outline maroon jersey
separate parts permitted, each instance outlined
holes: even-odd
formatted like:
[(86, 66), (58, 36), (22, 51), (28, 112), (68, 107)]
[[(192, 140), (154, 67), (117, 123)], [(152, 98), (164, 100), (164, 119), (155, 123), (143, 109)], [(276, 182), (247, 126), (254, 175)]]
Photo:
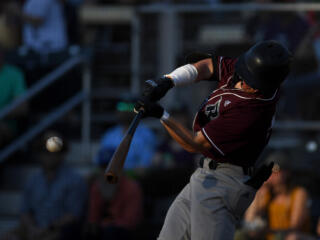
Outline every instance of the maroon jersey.
[(194, 120), (193, 128), (194, 132), (201, 131), (213, 147), (207, 152), (203, 154), (219, 162), (227, 162), (242, 166), (252, 166), (255, 162), (268, 142), (270, 137), (272, 124), (278, 98), (278, 91), (268, 98), (256, 93), (248, 93), (234, 87), (232, 81), (234, 74), (234, 66), (237, 59), (222, 57), (213, 57), (214, 69), (214, 73), (213, 80), (219, 81), (218, 88), (212, 92), (202, 104)]

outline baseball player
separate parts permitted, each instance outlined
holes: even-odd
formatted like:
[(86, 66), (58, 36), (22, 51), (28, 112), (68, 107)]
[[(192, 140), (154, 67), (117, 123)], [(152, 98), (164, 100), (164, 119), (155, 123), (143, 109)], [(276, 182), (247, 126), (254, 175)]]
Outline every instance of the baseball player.
[[(279, 98), (279, 87), (289, 72), (292, 56), (286, 47), (275, 41), (263, 41), (255, 45), (238, 58), (231, 58), (219, 56), (212, 54), (192, 54), (187, 59), (189, 64), (179, 67), (172, 72), (157, 80), (148, 80), (142, 98), (136, 103), (135, 110), (144, 110), (144, 117), (157, 117), (173, 138), (187, 151), (202, 153), (204, 157), (191, 177), (189, 182), (174, 201), (169, 209), (162, 229), (159, 236), (158, 240), (171, 240), (190, 239), (195, 240), (218, 239), (229, 240), (233, 239), (236, 224), (241, 218), (253, 199), (257, 190), (270, 175), (272, 164), (262, 166), (253, 173), (253, 167), (262, 151), (269, 141), (277, 102)], [(201, 105), (195, 117), (192, 132), (174, 120), (156, 101), (163, 97), (170, 88), (200, 81), (203, 80), (218, 81), (218, 88), (210, 93)]]

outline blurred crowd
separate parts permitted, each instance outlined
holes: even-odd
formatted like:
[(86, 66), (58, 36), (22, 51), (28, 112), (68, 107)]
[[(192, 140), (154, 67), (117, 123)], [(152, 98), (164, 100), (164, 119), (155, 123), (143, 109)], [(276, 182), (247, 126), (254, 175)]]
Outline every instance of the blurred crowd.
[[(116, 121), (99, 135), (100, 141), (98, 150), (90, 161), (95, 170), (88, 176), (84, 177), (72, 169), (64, 160), (68, 150), (68, 139), (57, 132), (46, 132), (39, 141), (37, 160), (42, 169), (27, 181), (24, 191), (19, 226), (5, 235), (5, 239), (39, 240), (72, 239), (146, 239), (155, 238), (161, 226), (168, 204), (188, 180), (190, 174), (197, 166), (197, 161), (200, 156), (187, 153), (165, 133), (157, 129), (153, 129), (144, 122), (138, 126), (124, 167), (124, 173), (117, 185), (111, 185), (105, 182), (103, 176), (104, 170), (129, 125), (132, 118), (132, 99), (121, 99), (115, 105)], [(101, 31), (97, 31), (91, 43), (87, 41), (85, 29), (79, 19), (79, 9), (86, 6), (108, 4), (117, 5), (130, 5), (161, 3), (236, 3), (248, 1), (216, 0), (167, 0), (163, 1), (151, 0), (140, 1), (133, 0), (8, 0), (0, 2), (0, 112), (22, 95), (35, 83), (69, 57), (78, 53), (84, 44), (94, 44), (101, 35)], [(291, 162), (303, 162), (307, 157), (303, 154), (299, 159), (293, 150), (286, 149), (282, 151), (271, 151), (265, 159), (276, 163), (272, 175), (259, 191), (238, 229), (235, 239), (320, 239), (320, 203), (318, 186), (312, 180), (319, 180), (318, 176), (312, 177), (315, 168), (308, 172), (302, 168), (296, 167)], [(316, 106), (320, 99), (318, 91), (320, 75), (320, 42), (319, 13), (315, 11), (303, 12), (280, 12), (272, 13), (265, 11), (247, 15), (244, 25), (245, 36), (242, 42), (248, 45), (260, 40), (275, 39), (285, 44), (296, 55), (292, 73), (286, 82), (277, 117), (282, 120), (320, 120), (320, 116)], [(64, 101), (63, 97), (74, 90), (80, 71), (75, 70), (62, 85), (57, 83), (53, 92), (41, 95), (34, 100), (21, 105), (0, 121), (0, 149), (16, 138), (29, 123), (30, 113), (47, 111), (49, 105), (55, 106)], [(60, 136), (64, 142), (63, 149), (55, 154), (45, 150), (45, 141), (51, 136)], [(173, 114), (181, 123), (191, 119), (188, 112), (174, 108)], [(306, 1), (282, 0), (256, 0), (248, 2), (262, 3), (293, 3)], [(318, 136), (317, 132), (312, 132), (311, 136)], [(191, 127), (191, 123), (187, 121), (186, 125)], [(66, 127), (64, 134), (69, 133)]]
[[(34, 143), (37, 150), (36, 160), (41, 168), (26, 181), (21, 204), (21, 214), (18, 226), (3, 236), (3, 239), (31, 239), (55, 240), (62, 239), (155, 239), (162, 224), (165, 212), (170, 203), (183, 185), (188, 182), (191, 172), (197, 168), (200, 156), (186, 152), (164, 132), (155, 132), (142, 122), (137, 129), (124, 166), (124, 171), (117, 184), (113, 185), (105, 181), (104, 172), (116, 148), (124, 135), (133, 116), (133, 103), (130, 99), (118, 102), (117, 107), (118, 124), (108, 130), (102, 135), (98, 150), (92, 160), (93, 169), (86, 175), (81, 174), (73, 169), (71, 164), (66, 162), (65, 158), (69, 150), (68, 138), (54, 130), (47, 131)], [(302, 149), (268, 149), (261, 159), (266, 162), (274, 162), (273, 173), (257, 193), (254, 201), (241, 221), (235, 236), (235, 240), (291, 240), (295, 239), (310, 240), (320, 239), (320, 212), (319, 189), (317, 185), (318, 176), (312, 176), (312, 171), (308, 172), (297, 165), (297, 161), (308, 161), (308, 154)], [(64, 142), (58, 152), (50, 152), (46, 145), (48, 139), (53, 136), (58, 137)], [(174, 114), (183, 123), (187, 119), (184, 113), (176, 112)], [(312, 156), (318, 158), (319, 152), (315, 151)]]
[[(49, 130), (36, 140), (33, 147), (37, 150), (36, 162), (42, 167), (26, 181), (21, 202), (21, 214), (18, 226), (4, 235), (1, 239), (29, 240), (34, 239), (52, 240), (65, 239), (146, 239), (155, 238), (164, 216), (160, 214), (169, 206), (155, 206), (157, 199), (164, 197), (172, 198), (183, 184), (188, 181), (189, 176), (195, 165), (196, 156), (186, 152), (167, 136), (160, 137), (163, 133), (157, 134), (143, 123), (139, 123), (124, 166), (124, 170), (117, 184), (109, 184), (104, 177), (104, 172), (116, 148), (120, 142), (133, 116), (133, 102), (126, 100), (117, 103), (117, 112), (118, 124), (106, 131), (102, 136), (99, 149), (92, 160), (93, 170), (87, 175), (82, 175), (75, 171), (70, 164), (64, 160), (69, 150), (68, 139), (55, 130)], [(63, 144), (56, 152), (47, 147), (47, 142), (50, 137), (57, 137), (61, 139)], [(150, 229), (146, 228), (146, 224), (151, 224)], [(155, 215), (160, 219), (154, 219)]]

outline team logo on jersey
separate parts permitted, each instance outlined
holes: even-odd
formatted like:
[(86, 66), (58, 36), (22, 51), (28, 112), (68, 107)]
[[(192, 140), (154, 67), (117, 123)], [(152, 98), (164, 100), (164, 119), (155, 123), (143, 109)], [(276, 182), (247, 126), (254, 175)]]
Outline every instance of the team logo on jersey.
[(231, 102), (232, 101), (226, 100), (224, 103), (224, 107), (228, 106)]
[(208, 104), (205, 108), (205, 115), (211, 120), (216, 119), (219, 115), (219, 111), (220, 105), (222, 98), (215, 103), (213, 104)]

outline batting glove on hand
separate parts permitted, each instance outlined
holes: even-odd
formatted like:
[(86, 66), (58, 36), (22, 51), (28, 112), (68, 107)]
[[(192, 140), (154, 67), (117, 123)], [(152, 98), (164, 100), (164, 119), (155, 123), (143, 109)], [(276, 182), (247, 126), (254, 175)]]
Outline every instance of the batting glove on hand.
[(245, 184), (250, 186), (256, 189), (259, 189), (262, 185), (270, 176), (272, 172), (272, 167), (273, 169), (274, 162), (272, 162), (267, 165), (264, 165), (258, 169), (258, 170), (249, 180), (245, 182)]
[(173, 80), (172, 82), (171, 78), (167, 77), (164, 76), (157, 80), (147, 80), (145, 83), (144, 90), (142, 94), (144, 97), (151, 101), (155, 102), (161, 99), (174, 85)]
[(136, 113), (140, 111), (141, 109), (143, 112), (143, 118), (150, 117), (161, 118), (164, 112), (164, 110), (162, 106), (157, 103), (144, 99), (139, 99), (136, 103), (134, 109), (134, 110)]

